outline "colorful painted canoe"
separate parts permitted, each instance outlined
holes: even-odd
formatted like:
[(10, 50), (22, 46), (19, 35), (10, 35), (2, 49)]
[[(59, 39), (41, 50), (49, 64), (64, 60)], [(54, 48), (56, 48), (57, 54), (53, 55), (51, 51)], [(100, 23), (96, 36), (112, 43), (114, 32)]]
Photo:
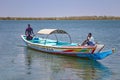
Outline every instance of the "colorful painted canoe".
[[(43, 34), (48, 36), (46, 38), (43, 38), (34, 36), (32, 40), (27, 40), (26, 37), (27, 39), (26, 35), (21, 35), (21, 36), (23, 40), (26, 44), (29, 47), (33, 49), (34, 49), (44, 52), (55, 54), (60, 54), (65, 55), (74, 56), (82, 58), (83, 56), (83, 58), (87, 58), (95, 60), (99, 60), (104, 58), (113, 53), (113, 50), (103, 51), (104, 52), (100, 51), (104, 48), (104, 45), (100, 44), (96, 44), (95, 46), (80, 46), (76, 43), (73, 43), (69, 34), (63, 30), (55, 29), (44, 29), (40, 30), (37, 34)], [(58, 39), (56, 35), (55, 34), (67, 34), (69, 36), (70, 42), (60, 41)], [(50, 35), (52, 35), (53, 33), (56, 37), (56, 40), (54, 40), (48, 39), (49, 34)]]

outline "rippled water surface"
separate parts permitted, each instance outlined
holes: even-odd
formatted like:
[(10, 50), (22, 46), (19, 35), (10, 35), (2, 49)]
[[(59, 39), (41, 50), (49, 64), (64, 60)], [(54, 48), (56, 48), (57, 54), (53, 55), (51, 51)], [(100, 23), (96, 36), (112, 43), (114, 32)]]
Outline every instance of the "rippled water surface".
[[(118, 20), (97, 20), (99, 21), (93, 20), (56, 20), (58, 21), (50, 20), (44, 20), (38, 21), (32, 20), (34, 21), (0, 21), (0, 80), (119, 80), (120, 78), (120, 57), (120, 49), (120, 21)], [(27, 24), (31, 24), (32, 28), (34, 29), (34, 33), (35, 33), (41, 29), (46, 28), (53, 28), (62, 29), (66, 31), (71, 35), (73, 43), (74, 42), (80, 43), (85, 39), (87, 35), (90, 31), (92, 33), (96, 41), (100, 43), (105, 44), (105, 49), (103, 50), (107, 50), (112, 48), (116, 48), (116, 52), (113, 54), (104, 59), (99, 61), (95, 61), (73, 57), (59, 55), (55, 55), (46, 53), (38, 52), (40, 51), (33, 50), (27, 47), (26, 46), (19, 35), (24, 34), (24, 32), (27, 26)], [(61, 38), (65, 40), (66, 37)]]

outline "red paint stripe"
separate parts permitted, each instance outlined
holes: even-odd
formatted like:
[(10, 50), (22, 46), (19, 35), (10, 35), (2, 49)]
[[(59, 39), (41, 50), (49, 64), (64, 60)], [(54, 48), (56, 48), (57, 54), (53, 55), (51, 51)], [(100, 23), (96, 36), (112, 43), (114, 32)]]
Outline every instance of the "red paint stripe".
[(64, 50), (66, 51), (62, 51), (65, 52), (73, 52), (75, 50)]

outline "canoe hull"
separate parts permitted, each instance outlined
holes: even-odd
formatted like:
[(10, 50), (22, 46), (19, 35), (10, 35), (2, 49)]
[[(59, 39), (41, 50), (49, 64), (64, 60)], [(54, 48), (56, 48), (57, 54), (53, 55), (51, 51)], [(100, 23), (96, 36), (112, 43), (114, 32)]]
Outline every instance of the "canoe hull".
[(35, 43), (33, 43), (25, 39), (23, 35), (21, 36), (24, 41), (29, 48), (30, 46), (30, 48), (44, 52), (55, 54), (59, 54), (72, 56), (87, 58), (94, 60), (99, 60), (104, 58), (111, 54), (112, 54), (112, 50), (107, 51), (103, 52), (99, 52), (95, 53), (94, 52), (96, 48), (97, 47), (93, 47), (87, 46), (88, 47), (84, 46), (63, 46), (65, 47), (57, 46), (51, 46)]
[(52, 50), (54, 49), (50, 48), (47, 49), (45, 48), (40, 48), (31, 46), (27, 46), (33, 49), (38, 50), (42, 52), (45, 52), (53, 54), (64, 55), (73, 56), (81, 58), (88, 58), (94, 60), (99, 60), (103, 59), (108, 56), (112, 54), (112, 50), (110, 50), (102, 52), (94, 53), (95, 54), (90, 53), (76, 52), (72, 53), (74, 52), (64, 52), (56, 51), (56, 52)]
[(50, 49), (47, 49), (47, 50), (43, 48), (37, 48), (29, 46), (27, 46), (33, 49), (38, 50), (42, 52), (47, 52), (48, 53), (60, 55), (64, 55), (73, 56), (81, 58), (86, 58), (94, 60), (100, 60), (105, 58), (113, 53), (112, 50), (105, 51), (92, 54), (93, 53), (88, 53), (76, 52), (72, 53), (74, 52), (54, 52)]

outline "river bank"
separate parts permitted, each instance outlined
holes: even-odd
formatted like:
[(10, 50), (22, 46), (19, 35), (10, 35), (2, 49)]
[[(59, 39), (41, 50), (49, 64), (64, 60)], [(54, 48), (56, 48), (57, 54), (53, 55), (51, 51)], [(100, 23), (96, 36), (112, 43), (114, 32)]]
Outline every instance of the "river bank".
[(0, 20), (120, 20), (120, 16), (71, 16), (69, 17), (0, 17)]

